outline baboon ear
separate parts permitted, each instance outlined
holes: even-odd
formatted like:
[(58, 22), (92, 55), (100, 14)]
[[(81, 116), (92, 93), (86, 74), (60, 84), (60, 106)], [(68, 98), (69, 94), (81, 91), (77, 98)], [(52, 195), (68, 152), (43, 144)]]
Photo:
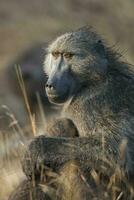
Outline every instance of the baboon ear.
[(105, 57), (105, 48), (103, 44), (102, 40), (97, 40), (99, 41), (96, 41), (94, 48), (95, 51), (102, 56)]

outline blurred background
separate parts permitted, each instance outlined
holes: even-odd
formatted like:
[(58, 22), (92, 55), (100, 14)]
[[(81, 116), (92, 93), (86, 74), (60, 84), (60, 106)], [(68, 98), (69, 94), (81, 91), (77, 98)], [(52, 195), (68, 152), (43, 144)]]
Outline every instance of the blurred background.
[[(45, 76), (42, 69), (43, 61), (45, 54), (45, 48), (49, 42), (59, 35), (63, 33), (85, 25), (90, 25), (94, 27), (96, 31), (104, 37), (110, 46), (115, 46), (113, 47), (123, 54), (125, 62), (134, 63), (134, 0), (62, 0), (55, 1), (51, 0), (0, 0), (0, 199), (5, 200), (8, 198), (9, 194), (16, 186), (23, 176), (21, 171), (19, 162), (14, 162), (19, 159), (16, 153), (20, 145), (19, 141), (24, 142), (29, 135), (29, 131), (35, 132), (33, 123), (31, 128), (26, 131), (24, 129), (25, 125), (34, 121), (33, 114), (38, 114), (39, 109), (37, 106), (41, 99), (43, 106), (45, 101), (47, 118), (49, 114), (53, 110), (47, 101), (44, 90), (44, 86)], [(24, 99), (24, 94), (20, 89), (18, 80), (16, 78), (14, 66), (19, 64), (22, 69), (22, 73), (27, 92), (28, 100)], [(40, 97), (37, 102), (35, 92), (38, 92)], [(26, 105), (29, 101), (30, 107), (30, 113), (28, 110)], [(29, 119), (29, 115), (32, 115), (32, 120), (27, 122), (27, 116)], [(24, 132), (28, 135), (24, 138)], [(8, 185), (8, 190), (4, 186)], [(47, 110), (47, 107), (51, 108)]]
[(0, 47), (1, 45), (0, 54), (0, 63), (1, 67), (10, 62), (13, 58), (17, 54), (21, 53), (22, 49), (29, 46), (36, 42), (42, 42), (51, 41), (55, 36), (59, 35), (63, 32), (88, 24), (92, 25), (101, 34), (112, 44), (117, 44), (124, 53), (130, 62), (134, 59), (133, 57), (134, 45), (134, 1), (132, 0), (100, 0), (58, 0), (55, 2), (52, 0), (22, 0), (24, 1), (16, 0), (0, 0)]

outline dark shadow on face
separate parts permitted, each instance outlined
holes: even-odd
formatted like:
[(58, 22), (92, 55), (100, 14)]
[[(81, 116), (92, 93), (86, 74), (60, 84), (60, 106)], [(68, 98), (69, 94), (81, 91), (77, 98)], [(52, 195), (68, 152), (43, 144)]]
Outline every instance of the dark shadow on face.
[(68, 100), (69, 96), (69, 91), (67, 91), (67, 92), (63, 94), (59, 93), (61, 94), (56, 94), (54, 95), (48, 94), (48, 98), (51, 103), (58, 104), (62, 104), (66, 102)]
[(68, 70), (63, 73), (59, 74), (59, 73), (54, 75), (53, 77), (50, 76), (47, 82), (46, 87), (46, 93), (48, 97), (49, 101), (55, 104), (64, 104), (67, 100), (73, 96), (75, 91), (77, 90), (77, 82), (69, 71)]

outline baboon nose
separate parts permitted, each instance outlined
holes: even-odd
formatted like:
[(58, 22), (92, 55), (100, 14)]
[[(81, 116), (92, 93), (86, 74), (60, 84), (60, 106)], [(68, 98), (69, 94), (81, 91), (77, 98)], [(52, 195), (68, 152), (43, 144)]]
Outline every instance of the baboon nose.
[(52, 84), (47, 82), (45, 86), (47, 90), (54, 90), (54, 88)]

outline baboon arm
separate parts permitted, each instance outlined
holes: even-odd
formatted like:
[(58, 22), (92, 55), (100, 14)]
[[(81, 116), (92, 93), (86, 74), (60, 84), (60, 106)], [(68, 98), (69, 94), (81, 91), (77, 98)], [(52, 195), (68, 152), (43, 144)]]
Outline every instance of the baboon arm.
[[(113, 156), (118, 153), (113, 148), (112, 150), (114, 140), (113, 142), (112, 140), (107, 141), (105, 148), (106, 148), (106, 152), (103, 147), (101, 137), (96, 136), (98, 137), (93, 136), (89, 138), (84, 137), (82, 138), (48, 138), (44, 136), (40, 136), (36, 138), (29, 144), (29, 145), (24, 156), (23, 163), (22, 161), (23, 170), (28, 177), (32, 177), (34, 173), (35, 177), (39, 177), (41, 169), (42, 166), (46, 166), (51, 168), (52, 170), (57, 171), (67, 162), (70, 161), (75, 161), (79, 163), (79, 165), (87, 169), (91, 169), (95, 164), (105, 156), (110, 159), (113, 160)], [(117, 154), (116, 157), (117, 159)]]

